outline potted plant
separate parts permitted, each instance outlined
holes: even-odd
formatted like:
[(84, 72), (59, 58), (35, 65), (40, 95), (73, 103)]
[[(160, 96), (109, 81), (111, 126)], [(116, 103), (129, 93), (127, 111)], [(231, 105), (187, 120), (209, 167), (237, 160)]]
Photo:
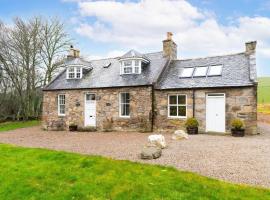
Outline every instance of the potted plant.
[(237, 118), (238, 119), (234, 119), (231, 124), (232, 128), (231, 127), (232, 136), (239, 137), (243, 137), (245, 134), (244, 124), (242, 120)]
[(78, 127), (76, 124), (72, 123), (69, 125), (69, 131), (77, 131)]
[(188, 134), (198, 134), (198, 128), (199, 124), (196, 118), (188, 118), (186, 122), (185, 123), (186, 129)]

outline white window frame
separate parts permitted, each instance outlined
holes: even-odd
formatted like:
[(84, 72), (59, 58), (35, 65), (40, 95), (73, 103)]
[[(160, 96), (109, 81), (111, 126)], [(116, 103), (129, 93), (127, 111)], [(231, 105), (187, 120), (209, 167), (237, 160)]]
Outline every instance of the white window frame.
[[(172, 118), (183, 119), (187, 118), (187, 98), (187, 94), (169, 94), (168, 97), (167, 113), (168, 118)], [(185, 106), (186, 108), (186, 115), (184, 116), (178, 116), (178, 111), (179, 107), (178, 109), (179, 106)], [(170, 113), (170, 106), (176, 106), (177, 108), (177, 116), (171, 116)], [(184, 104), (178, 104), (178, 96), (185, 96), (185, 101), (186, 103)], [(176, 100), (176, 104), (170, 104), (170, 96), (177, 96)]]
[[(132, 59), (126, 59), (121, 61), (120, 65), (121, 67), (120, 72), (121, 76), (123, 73), (124, 75), (127, 74), (141, 74), (141, 71), (142, 61), (143, 60), (134, 58)], [(129, 66), (124, 66), (124, 62), (127, 62), (125, 61), (130, 61), (131, 63), (131, 65)], [(131, 73), (125, 73), (125, 68), (131, 68)], [(138, 62), (138, 65), (135, 65), (136, 62)], [(136, 68), (138, 69), (136, 73)]]
[[(131, 114), (130, 107), (130, 93), (129, 92), (120, 92), (119, 95), (119, 117), (124, 118), (130, 118), (130, 112)], [(129, 115), (122, 115), (122, 104), (128, 104), (129, 106)], [(123, 103), (121, 102), (121, 98), (122, 94), (126, 94), (127, 93), (129, 94), (129, 103)]]
[[(58, 107), (58, 116), (65, 116), (66, 112), (66, 95), (64, 94), (58, 94), (57, 102), (58, 101), (57, 103)], [(64, 96), (64, 104), (62, 103), (61, 102), (60, 96)], [(64, 113), (59, 112), (61, 111), (60, 106), (64, 106)]]
[[(68, 79), (81, 79), (82, 77), (82, 66), (68, 66), (67, 69), (66, 78)], [(71, 74), (70, 69), (73, 68), (74, 70), (75, 71), (71, 73), (74, 73), (74, 78), (70, 78), (69, 75)], [(76, 76), (79, 74), (80, 74), (79, 78)]]

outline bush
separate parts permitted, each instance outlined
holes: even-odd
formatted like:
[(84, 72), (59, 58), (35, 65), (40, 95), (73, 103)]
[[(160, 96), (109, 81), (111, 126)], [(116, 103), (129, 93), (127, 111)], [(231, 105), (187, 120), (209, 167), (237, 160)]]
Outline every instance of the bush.
[(196, 118), (188, 118), (185, 123), (185, 126), (188, 128), (195, 128), (199, 126), (199, 124)]
[(237, 118), (233, 120), (232, 121), (231, 125), (233, 129), (240, 130), (244, 127), (244, 124), (242, 120)]

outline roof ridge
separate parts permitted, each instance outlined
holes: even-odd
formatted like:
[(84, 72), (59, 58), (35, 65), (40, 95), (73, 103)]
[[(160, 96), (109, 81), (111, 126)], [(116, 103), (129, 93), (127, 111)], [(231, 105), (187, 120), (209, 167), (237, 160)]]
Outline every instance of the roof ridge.
[(228, 54), (218, 55), (212, 56), (198, 57), (193, 58), (181, 59), (176, 59), (171, 61), (185, 61), (189, 60), (202, 59), (211, 58), (215, 58), (229, 56), (233, 56), (238, 55), (245, 54), (245, 52), (241, 52), (239, 53), (234, 53)]

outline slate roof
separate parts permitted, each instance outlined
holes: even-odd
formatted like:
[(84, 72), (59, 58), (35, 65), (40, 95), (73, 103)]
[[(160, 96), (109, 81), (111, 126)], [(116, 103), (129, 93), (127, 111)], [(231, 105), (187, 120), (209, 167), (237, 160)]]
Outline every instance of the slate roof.
[[(144, 54), (144, 56), (151, 62), (143, 68), (141, 74), (130, 74), (120, 75), (120, 65), (119, 58), (113, 58), (97, 60), (93, 60), (86, 63), (87, 66), (92, 68), (90, 71), (83, 75), (83, 79), (66, 79), (66, 75), (65, 70), (60, 73), (55, 79), (44, 88), (44, 90), (49, 90), (72, 89), (95, 88), (115, 87), (132, 86), (149, 85), (153, 84), (161, 73), (163, 69), (167, 62), (167, 58), (163, 57), (163, 52), (157, 52), (153, 53)], [(71, 63), (67, 62), (66, 65)]]
[(120, 57), (120, 59), (131, 58), (142, 58), (149, 61), (149, 59), (146, 55), (142, 54), (137, 51), (132, 49), (133, 50), (128, 51), (127, 53)]
[[(159, 89), (194, 88), (199, 88), (222, 87), (228, 87), (247, 86), (254, 85), (254, 82), (250, 79), (250, 75), (249, 57), (244, 53), (239, 53), (237, 54), (202, 58), (182, 60), (173, 60), (170, 64), (166, 71), (162, 74), (161, 78), (157, 85), (158, 90)], [(198, 77), (184, 78), (179, 77), (182, 70), (186, 67), (193, 67), (215, 65), (220, 65), (222, 63), (223, 67), (221, 76)]]
[[(66, 70), (62, 71), (53, 81), (44, 88), (44, 90), (78, 89), (116, 87), (135, 86), (150, 85), (155, 84), (155, 89), (176, 89), (201, 88), (228, 87), (251, 86), (256, 83), (256, 70), (252, 70), (256, 65), (251, 65), (249, 57), (244, 53), (193, 59), (179, 60), (172, 60), (168, 65), (168, 59), (163, 56), (163, 52), (159, 52), (144, 54), (131, 50), (122, 57), (94, 60), (87, 62), (80, 58), (70, 59), (64, 65), (84, 65), (84, 74), (82, 79), (66, 79)], [(221, 76), (198, 77), (184, 78), (180, 78), (180, 72), (186, 67), (211, 66), (209, 65), (223, 65), (222, 73)], [(130, 74), (120, 75), (120, 64), (119, 59), (124, 58), (130, 58), (130, 56), (141, 56), (142, 58), (146, 58), (150, 61), (148, 65), (142, 69), (142, 74)]]

